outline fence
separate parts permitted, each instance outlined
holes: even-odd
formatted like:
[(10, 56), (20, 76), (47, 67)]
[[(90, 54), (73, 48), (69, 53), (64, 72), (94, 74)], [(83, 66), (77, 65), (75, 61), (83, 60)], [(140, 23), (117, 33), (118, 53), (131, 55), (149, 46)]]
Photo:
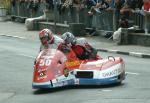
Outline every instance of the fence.
[(30, 6), (28, 2), (21, 3), (17, 2), (16, 3), (14, 6), (11, 6), (11, 15), (23, 17), (29, 18), (30, 17), (37, 17), (43, 15), (43, 11), (42, 11), (44, 6), (43, 5), (45, 4), (42, 3), (38, 4), (38, 6), (37, 10), (30, 9), (30, 7), (28, 6)]
[[(57, 12), (55, 13), (53, 9), (50, 10), (48, 14), (50, 14), (49, 15), (48, 19), (52, 20), (56, 19), (56, 22), (59, 23), (69, 24), (70, 23), (84, 23), (86, 27), (91, 28), (93, 27), (102, 30), (109, 31), (113, 31), (117, 29), (118, 27), (118, 21), (119, 19), (118, 14), (116, 14), (115, 10), (107, 11), (102, 11), (99, 13), (94, 14), (96, 15), (90, 16), (88, 14), (88, 10), (87, 8), (79, 9), (75, 7), (70, 7), (72, 8), (67, 8), (63, 10), (59, 10), (57, 7)], [(29, 4), (28, 2), (24, 2), (22, 3), (16, 3), (16, 5), (11, 7), (11, 14), (14, 15), (22, 17), (28, 17), (26, 18), (37, 17), (43, 15), (43, 10), (46, 9), (46, 4), (44, 3), (39, 3), (37, 9), (35, 10), (29, 8)], [(133, 13), (131, 17), (133, 17), (129, 20), (132, 21), (132, 25), (136, 25), (140, 27), (142, 29), (146, 28), (145, 27), (144, 20), (145, 22), (144, 16), (138, 13)], [(57, 14), (56, 18), (54, 18), (54, 14), (55, 14)]]
[(3, 7), (0, 7), (0, 17), (6, 16), (7, 9)]

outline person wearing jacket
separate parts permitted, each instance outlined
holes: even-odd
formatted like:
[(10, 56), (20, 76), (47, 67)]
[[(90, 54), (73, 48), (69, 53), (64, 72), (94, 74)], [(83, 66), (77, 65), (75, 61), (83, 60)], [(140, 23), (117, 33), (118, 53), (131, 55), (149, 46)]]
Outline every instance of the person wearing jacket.
[(95, 60), (100, 58), (97, 54), (97, 50), (90, 45), (85, 38), (79, 38), (77, 39), (73, 34), (69, 32), (65, 32), (62, 36), (61, 38), (65, 41), (59, 45), (58, 49), (63, 51), (65, 47), (72, 49), (75, 53), (77, 57), (81, 60), (85, 60), (86, 59), (91, 60)]

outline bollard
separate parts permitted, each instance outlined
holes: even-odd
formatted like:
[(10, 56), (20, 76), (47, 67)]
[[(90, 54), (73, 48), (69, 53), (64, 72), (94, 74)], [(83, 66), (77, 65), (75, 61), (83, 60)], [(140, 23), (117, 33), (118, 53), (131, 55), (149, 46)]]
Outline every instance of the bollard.
[(126, 28), (122, 28), (121, 31), (121, 44), (124, 45), (128, 44), (128, 29)]

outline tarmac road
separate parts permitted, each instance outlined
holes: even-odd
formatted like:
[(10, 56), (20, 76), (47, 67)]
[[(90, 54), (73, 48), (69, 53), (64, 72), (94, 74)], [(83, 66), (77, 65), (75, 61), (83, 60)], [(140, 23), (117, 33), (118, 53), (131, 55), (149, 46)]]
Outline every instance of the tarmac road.
[[(94, 36), (90, 37), (85, 37), (92, 46), (93, 44), (93, 46), (101, 51), (117, 53), (120, 52), (123, 54), (129, 55), (132, 56), (142, 57), (146, 58), (150, 58), (150, 47), (135, 45), (117, 45), (111, 40), (109, 40), (101, 36)], [(28, 39), (36, 41), (38, 41), (38, 32), (40, 31), (27, 31), (25, 25), (20, 23), (10, 22), (12, 21), (8, 21), (6, 22), (0, 22), (0, 35), (11, 37), (20, 38)], [(59, 36), (61, 36), (60, 34)]]
[(107, 57), (109, 55), (120, 56), (125, 60), (126, 66), (126, 71), (127, 75), (126, 79), (123, 83), (122, 85), (109, 86), (89, 87), (76, 87), (62, 88), (53, 90), (41, 91), (37, 91), (33, 90), (31, 85), (32, 83), (33, 63), (34, 59), (38, 52), (39, 46), (39, 42), (37, 41), (33, 41), (33, 40), (13, 38), (0, 36), (0, 71), (0, 103), (55, 103), (108, 103), (150, 103), (150, 87), (149, 76), (150, 72), (149, 67), (149, 59), (140, 58), (129, 56), (109, 53), (99, 52), (103, 58)]

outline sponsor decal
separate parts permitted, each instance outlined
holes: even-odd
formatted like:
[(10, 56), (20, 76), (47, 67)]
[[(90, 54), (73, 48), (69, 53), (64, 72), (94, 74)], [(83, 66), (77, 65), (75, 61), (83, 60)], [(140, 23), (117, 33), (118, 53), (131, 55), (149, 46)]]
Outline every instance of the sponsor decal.
[(72, 61), (68, 61), (65, 63), (66, 67), (71, 68), (69, 67), (79, 66), (80, 65), (80, 61), (79, 60), (76, 60)]
[(105, 77), (110, 77), (118, 75), (120, 72), (121, 74), (121, 69), (116, 69), (111, 71), (103, 73), (102, 72), (102, 76)]
[(61, 86), (68, 85), (68, 81), (58, 81), (57, 79), (57, 83), (53, 83), (54, 87)]
[(44, 69), (39, 68), (38, 70), (38, 74), (39, 73), (43, 71), (47, 71), (47, 68), (42, 68)]
[(44, 71), (39, 73), (38, 74), (38, 80), (47, 78), (47, 76), (45, 72)]
[(46, 71), (47, 73), (47, 68), (43, 69), (40, 69), (37, 71), (38, 75), (38, 80), (47, 78)]
[(69, 73), (69, 71), (66, 67), (63, 72), (65, 77), (68, 77)]
[(96, 64), (96, 67), (102, 67), (103, 64), (101, 62), (100, 64)]

